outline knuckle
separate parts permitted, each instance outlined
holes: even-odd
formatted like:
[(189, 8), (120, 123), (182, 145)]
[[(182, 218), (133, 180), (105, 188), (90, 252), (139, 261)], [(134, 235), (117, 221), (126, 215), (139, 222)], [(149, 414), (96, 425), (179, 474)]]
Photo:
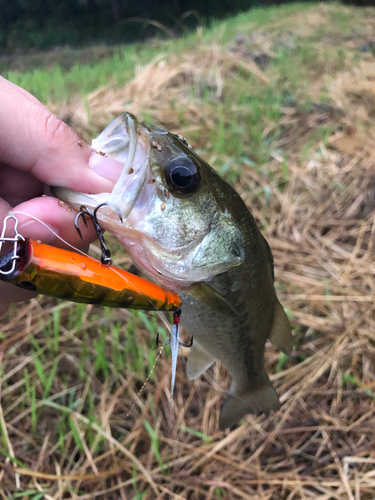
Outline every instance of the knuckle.
[(67, 125), (51, 113), (48, 113), (45, 120), (45, 133), (48, 140), (54, 141), (60, 139), (66, 132), (68, 128)]

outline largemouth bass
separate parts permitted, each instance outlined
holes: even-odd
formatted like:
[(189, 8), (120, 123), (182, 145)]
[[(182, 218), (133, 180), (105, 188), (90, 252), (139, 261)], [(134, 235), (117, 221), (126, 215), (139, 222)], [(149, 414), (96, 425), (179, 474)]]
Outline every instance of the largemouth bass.
[(187, 373), (189, 379), (196, 379), (217, 360), (221, 360), (232, 378), (231, 388), (222, 405), (219, 423), (221, 429), (231, 427), (247, 414), (279, 409), (280, 403), (264, 368), (265, 343), (268, 339), (279, 349), (286, 353), (291, 351), (293, 342), (289, 322), (275, 292), (272, 254), (269, 245), (259, 230), (252, 215), (237, 192), (191, 149), (184, 138), (147, 124), (138, 122), (132, 114), (124, 113), (110, 124), (93, 142), (93, 149), (120, 162), (122, 171), (117, 174), (118, 180), (112, 192), (93, 195), (73, 192), (62, 188), (53, 188), (54, 195), (78, 210), (82, 204), (92, 209), (104, 203), (97, 213), (100, 225), (117, 237), (140, 269), (153, 281), (179, 294), (182, 304), (181, 323), (194, 339), (188, 358)]

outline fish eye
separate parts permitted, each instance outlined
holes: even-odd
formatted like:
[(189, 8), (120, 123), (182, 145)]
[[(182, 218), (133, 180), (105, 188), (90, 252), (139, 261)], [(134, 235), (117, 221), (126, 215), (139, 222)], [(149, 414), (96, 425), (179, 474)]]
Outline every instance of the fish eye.
[(187, 194), (194, 192), (199, 188), (201, 178), (198, 167), (189, 157), (178, 157), (170, 160), (165, 169), (165, 175), (166, 181), (170, 189), (178, 193)]

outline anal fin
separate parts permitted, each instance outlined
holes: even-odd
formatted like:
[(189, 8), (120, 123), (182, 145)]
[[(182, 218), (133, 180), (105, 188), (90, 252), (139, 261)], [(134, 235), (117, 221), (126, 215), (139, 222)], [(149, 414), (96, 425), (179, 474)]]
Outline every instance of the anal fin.
[(276, 301), (274, 315), (274, 319), (269, 339), (272, 344), (278, 349), (285, 353), (289, 356), (293, 348), (293, 339), (290, 324), (288, 319), (283, 308), (276, 297)]
[(194, 338), (193, 344), (190, 350), (187, 363), (187, 375), (189, 380), (193, 380), (197, 378), (209, 368), (217, 359), (209, 354), (200, 346), (198, 342)]

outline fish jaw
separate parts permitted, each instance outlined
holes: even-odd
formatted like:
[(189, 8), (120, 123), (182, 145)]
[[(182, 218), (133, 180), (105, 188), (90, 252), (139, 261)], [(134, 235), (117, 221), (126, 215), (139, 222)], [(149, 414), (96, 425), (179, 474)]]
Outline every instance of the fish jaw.
[(130, 123), (135, 124), (135, 118), (131, 115), (127, 113), (123, 113), (109, 124), (100, 134), (98, 137), (92, 140), (92, 146), (94, 150), (106, 156), (117, 159), (120, 163), (125, 164), (128, 157), (128, 152), (129, 144), (131, 139), (128, 130), (128, 117), (131, 119)]
[[(121, 220), (126, 219), (133, 208), (142, 190), (148, 174), (150, 143), (147, 132), (143, 127), (139, 125), (137, 119), (129, 113), (123, 113), (106, 127), (106, 128), (92, 143), (93, 148), (100, 154), (96, 156), (94, 169), (98, 170), (98, 158), (100, 164), (100, 155), (104, 157), (101, 163), (101, 176), (113, 179), (114, 172), (118, 171), (118, 177), (111, 193), (100, 193), (94, 195), (74, 192), (63, 188), (51, 187), (52, 194), (77, 210), (83, 205), (93, 210), (100, 204), (106, 205), (113, 212), (117, 215), (117, 219)], [(101, 219), (107, 225), (109, 224), (108, 230), (115, 228), (113, 222), (115, 218), (105, 207), (101, 212)], [(114, 170), (107, 177), (105, 170), (106, 166)], [(116, 168), (116, 161), (119, 166)]]
[(86, 207), (92, 211), (99, 205), (105, 204), (100, 209), (100, 220), (103, 224), (103, 228), (114, 233), (118, 229), (119, 223), (119, 217), (115, 212), (106, 205), (110, 193), (88, 194), (69, 190), (65, 188), (57, 187), (52, 187), (50, 188), (52, 195), (67, 204), (78, 212), (80, 211), (82, 206)]

